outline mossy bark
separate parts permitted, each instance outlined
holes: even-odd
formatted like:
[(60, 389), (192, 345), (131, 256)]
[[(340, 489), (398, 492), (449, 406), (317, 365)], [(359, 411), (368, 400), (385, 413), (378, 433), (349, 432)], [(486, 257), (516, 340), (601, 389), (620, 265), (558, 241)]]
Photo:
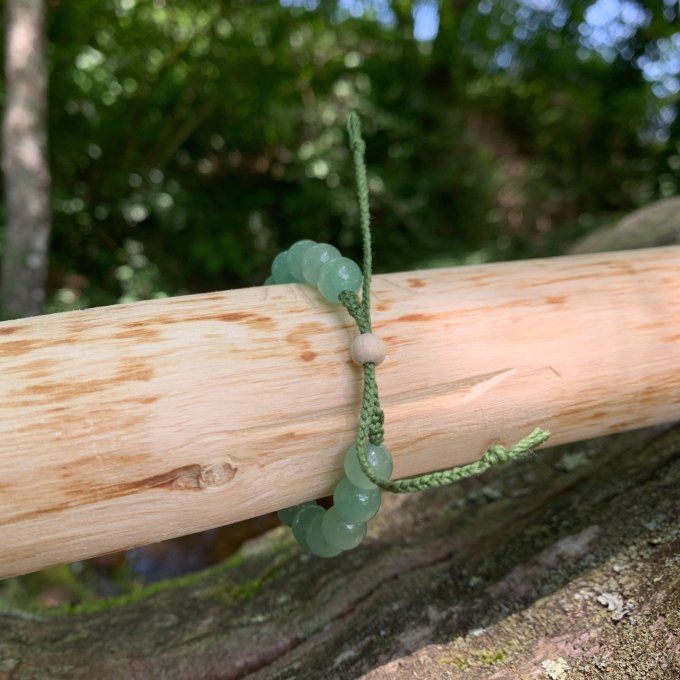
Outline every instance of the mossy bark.
[(313, 558), (295, 548), (287, 529), (280, 528), (250, 543), (231, 564), (157, 587), (126, 601), (105, 603), (92, 610), (35, 615), (18, 612), (0, 613), (0, 677), (17, 678), (239, 678), (250, 674), (262, 678), (408, 677), (487, 678), (549, 677), (572, 678), (664, 678), (680, 676), (678, 630), (680, 626), (680, 426), (635, 432), (541, 452), (532, 458), (450, 488), (406, 497), (388, 497), (363, 547), (329, 562)]

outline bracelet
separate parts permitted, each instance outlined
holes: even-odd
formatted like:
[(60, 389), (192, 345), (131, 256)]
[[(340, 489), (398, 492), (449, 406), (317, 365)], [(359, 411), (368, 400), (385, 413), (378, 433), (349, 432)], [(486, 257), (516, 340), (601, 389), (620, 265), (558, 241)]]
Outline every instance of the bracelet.
[(384, 415), (380, 406), (375, 369), (385, 358), (384, 342), (371, 332), (371, 300), (372, 254), (368, 189), (364, 156), (365, 148), (358, 116), (352, 112), (348, 120), (349, 141), (353, 156), (363, 242), (363, 271), (353, 260), (343, 257), (334, 246), (306, 239), (297, 242), (275, 258), (265, 285), (302, 282), (317, 286), (322, 296), (331, 302), (340, 302), (356, 322), (360, 334), (353, 341), (350, 351), (353, 361), (363, 368), (364, 384), (361, 410), (356, 440), (347, 450), (344, 460), (344, 477), (335, 487), (332, 506), (327, 510), (313, 500), (278, 511), (278, 516), (282, 523), (290, 527), (296, 540), (318, 557), (329, 558), (356, 547), (364, 540), (367, 532), (367, 522), (378, 513), (381, 503), (380, 488), (395, 493), (408, 493), (452, 484), (509, 461), (529, 455), (551, 435), (546, 429), (538, 428), (510, 448), (494, 445), (478, 460), (467, 465), (399, 480), (390, 480), (393, 469), (392, 457), (384, 445)]

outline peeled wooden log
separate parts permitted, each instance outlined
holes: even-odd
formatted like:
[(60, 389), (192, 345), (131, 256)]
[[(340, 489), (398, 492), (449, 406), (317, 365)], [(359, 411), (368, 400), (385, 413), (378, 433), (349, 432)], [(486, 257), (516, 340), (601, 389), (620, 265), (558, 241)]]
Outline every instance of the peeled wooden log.
[[(340, 475), (343, 451), (354, 437), (360, 389), (360, 372), (350, 361), (348, 347), (355, 331), (343, 309), (327, 305), (306, 287), (291, 285), (200, 295), (0, 323), (0, 576), (6, 576), (225, 524), (329, 493)], [(388, 344), (388, 358), (378, 371), (387, 422), (387, 443), (395, 456), (395, 476), (405, 476), (467, 462), (480, 456), (491, 443), (511, 443), (539, 425), (552, 430), (554, 444), (680, 419), (680, 246), (636, 251), (413, 272), (376, 277), (374, 291), (375, 330)]]

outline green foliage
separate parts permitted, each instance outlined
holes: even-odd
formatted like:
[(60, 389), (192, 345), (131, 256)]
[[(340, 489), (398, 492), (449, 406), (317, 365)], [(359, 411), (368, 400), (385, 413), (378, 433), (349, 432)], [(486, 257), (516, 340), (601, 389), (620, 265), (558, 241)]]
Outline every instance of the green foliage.
[(646, 3), (646, 21), (609, 49), (594, 49), (581, 29), (592, 2), (560, 3), (512, 0), (442, 3), (438, 36), (429, 43), (414, 40), (411, 2), (362, 2), (365, 12), (357, 18), (342, 10), (349, 4), (324, 0), (312, 12), (292, 2), (85, 0), (51, 5), (49, 23), (51, 84), (50, 129), (55, 215), (50, 281), (52, 310), (261, 283), (274, 253), (303, 237), (335, 243), (355, 259), (359, 254), (357, 215), (343, 125), (352, 108), (362, 115), (366, 132), (378, 270), (554, 253), (590, 228), (622, 212), (677, 191), (680, 163), (679, 125), (670, 121), (677, 94), (653, 92), (640, 67), (644, 60), (662, 62), (677, 43), (677, 8), (660, 0)]

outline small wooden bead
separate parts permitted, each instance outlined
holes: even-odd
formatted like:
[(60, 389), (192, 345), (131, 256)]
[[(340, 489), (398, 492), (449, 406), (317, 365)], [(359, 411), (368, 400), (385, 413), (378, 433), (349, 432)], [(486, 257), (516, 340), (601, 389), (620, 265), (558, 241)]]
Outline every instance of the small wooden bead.
[(371, 362), (377, 365), (381, 364), (385, 358), (385, 345), (381, 338), (371, 333), (361, 333), (353, 342), (350, 349), (350, 353), (352, 358), (355, 363), (361, 366), (366, 363)]

